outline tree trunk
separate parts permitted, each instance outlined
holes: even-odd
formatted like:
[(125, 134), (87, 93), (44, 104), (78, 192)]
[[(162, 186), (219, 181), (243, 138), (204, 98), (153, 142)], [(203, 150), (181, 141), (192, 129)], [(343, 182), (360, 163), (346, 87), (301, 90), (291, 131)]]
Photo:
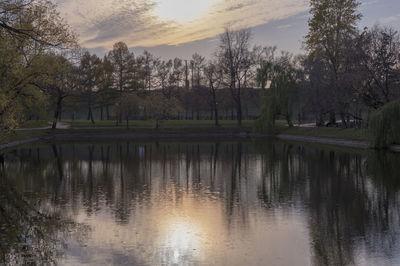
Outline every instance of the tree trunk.
[(100, 120), (103, 121), (103, 108), (101, 105), (100, 110)]
[(286, 117), (287, 123), (289, 127), (293, 127), (293, 122), (291, 120), (290, 115), (286, 115)]
[(347, 128), (348, 126), (346, 120), (346, 118), (344, 113), (342, 113), (340, 114), (342, 122), (342, 127)]
[(237, 118), (239, 128), (241, 125), (242, 127), (242, 109), (240, 104), (238, 104), (237, 109)]
[(107, 120), (110, 120), (110, 116), (109, 107), (107, 104), (106, 108), (106, 112)]
[(336, 125), (336, 113), (333, 111), (329, 113), (329, 125)]
[(321, 113), (317, 115), (316, 118), (316, 126), (319, 127), (324, 126), (324, 119), (322, 114)]
[(91, 120), (91, 123), (94, 124), (95, 124), (92, 110), (92, 108), (89, 104), (88, 120)]
[(63, 98), (62, 97), (58, 97), (56, 108), (54, 115), (52, 127), (52, 129), (56, 129), (57, 125), (57, 122), (59, 118), (61, 111), (62, 106), (62, 102)]
[(59, 111), (58, 120), (59, 121), (63, 120), (62, 119), (62, 106), (61, 106)]
[(217, 126), (218, 128), (219, 124), (219, 119), (218, 115), (219, 117), (218, 111), (218, 107), (215, 103), (214, 110), (215, 126)]

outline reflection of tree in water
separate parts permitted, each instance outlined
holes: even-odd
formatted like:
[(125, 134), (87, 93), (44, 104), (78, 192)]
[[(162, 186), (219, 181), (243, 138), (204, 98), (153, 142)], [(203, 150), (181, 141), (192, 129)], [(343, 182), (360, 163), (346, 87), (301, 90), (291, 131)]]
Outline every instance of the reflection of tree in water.
[[(127, 224), (136, 208), (151, 208), (152, 200), (165, 200), (179, 204), (185, 194), (190, 193), (196, 199), (200, 200), (204, 197), (216, 197), (225, 204), (227, 226), (232, 226), (236, 223), (246, 227), (250, 210), (255, 203), (262, 201), (266, 212), (272, 212), (278, 208), (285, 211), (300, 208), (308, 213), (310, 238), (313, 249), (313, 264), (318, 265), (354, 265), (360, 243), (354, 243), (355, 239), (364, 243), (367, 252), (386, 252), (389, 257), (400, 231), (396, 217), (400, 217), (398, 193), (400, 182), (397, 177), (397, 167), (400, 162), (399, 155), (384, 153), (356, 154), (345, 151), (319, 148), (305, 148), (298, 145), (264, 141), (256, 144), (235, 142), (207, 143), (174, 143), (170, 142), (148, 143), (125, 142), (109, 143), (54, 145), (39, 149), (26, 149), (10, 154), (6, 161), (5, 172), (13, 174), (15, 186), (27, 191), (38, 191), (51, 196), (51, 206), (62, 206), (68, 203), (74, 213), (83, 208), (89, 216), (96, 214), (105, 206), (111, 210), (117, 223)], [(46, 237), (60, 230), (54, 221), (53, 231), (46, 233)], [(262, 178), (252, 185), (259, 174)]]
[(70, 219), (64, 217), (61, 209), (53, 209), (46, 208), (42, 197), (38, 195), (18, 192), (15, 188), (15, 184), (9, 184), (13, 181), (8, 180), (4, 173), (4, 163), (1, 167), (0, 180), (0, 264), (3, 263), (7, 265), (40, 265), (55, 264), (58, 258), (62, 255), (62, 251), (65, 247), (65, 239), (75, 232), (82, 241), (88, 230), (85, 226), (77, 224)]
[(309, 226), (315, 265), (351, 265), (355, 264), (357, 248), (364, 244), (366, 253), (375, 252), (383, 252), (390, 257), (400, 231), (398, 220), (400, 216), (400, 207), (398, 193), (400, 186), (397, 167), (400, 162), (399, 155), (387, 153), (380, 154), (372, 152), (366, 156), (340, 151), (331, 151), (320, 148), (304, 148), (300, 146), (286, 144), (262, 145), (265, 165), (264, 179), (259, 189), (260, 198), (268, 205), (284, 204), (288, 202), (304, 204), (309, 213)]

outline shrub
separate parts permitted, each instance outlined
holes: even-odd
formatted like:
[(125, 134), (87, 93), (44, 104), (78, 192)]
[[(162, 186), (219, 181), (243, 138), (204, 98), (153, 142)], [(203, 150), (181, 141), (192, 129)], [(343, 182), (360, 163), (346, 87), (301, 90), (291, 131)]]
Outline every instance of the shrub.
[(400, 100), (386, 105), (380, 110), (372, 114), (370, 118), (369, 125), (369, 129), (371, 144), (374, 148), (385, 148), (393, 144), (400, 144)]

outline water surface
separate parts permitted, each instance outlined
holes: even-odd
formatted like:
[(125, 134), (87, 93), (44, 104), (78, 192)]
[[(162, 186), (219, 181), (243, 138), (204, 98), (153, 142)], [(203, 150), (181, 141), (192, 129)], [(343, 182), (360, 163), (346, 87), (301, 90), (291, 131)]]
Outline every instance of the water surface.
[(275, 142), (264, 140), (251, 142), (137, 142), (133, 141), (111, 142), (39, 144), (20, 148), (6, 153), (0, 159), (0, 263), (13, 264), (108, 265), (112, 264), (125, 265), (400, 265), (400, 223), (399, 180), (400, 158), (398, 154), (368, 152)]

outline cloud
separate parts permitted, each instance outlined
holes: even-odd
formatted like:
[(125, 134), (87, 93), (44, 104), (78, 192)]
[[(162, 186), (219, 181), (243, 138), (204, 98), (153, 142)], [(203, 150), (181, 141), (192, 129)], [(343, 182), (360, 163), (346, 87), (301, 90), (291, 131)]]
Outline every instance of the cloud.
[[(61, 14), (71, 25), (79, 35), (82, 46), (88, 48), (105, 47), (109, 49), (117, 41), (124, 41), (130, 46), (144, 46), (175, 45), (213, 37), (223, 32), (224, 28), (228, 26), (234, 29), (238, 29), (260, 25), (275, 20), (283, 19), (308, 10), (308, 0), (211, 0), (205, 12), (183, 23), (176, 20), (158, 16), (156, 11), (160, 0), (57, 0)], [(170, 2), (171, 13), (181, 14), (186, 11), (176, 4), (182, 0), (161, 0)], [(184, 0), (188, 1), (201, 1), (199, 0)], [(190, 5), (186, 4), (187, 11)]]
[(400, 19), (400, 14), (398, 14), (396, 15), (387, 17), (379, 19), (379, 23), (386, 24), (388, 24), (392, 22), (396, 21)]
[(281, 29), (290, 28), (294, 26), (291, 24), (286, 24), (284, 25), (280, 25), (276, 28)]

